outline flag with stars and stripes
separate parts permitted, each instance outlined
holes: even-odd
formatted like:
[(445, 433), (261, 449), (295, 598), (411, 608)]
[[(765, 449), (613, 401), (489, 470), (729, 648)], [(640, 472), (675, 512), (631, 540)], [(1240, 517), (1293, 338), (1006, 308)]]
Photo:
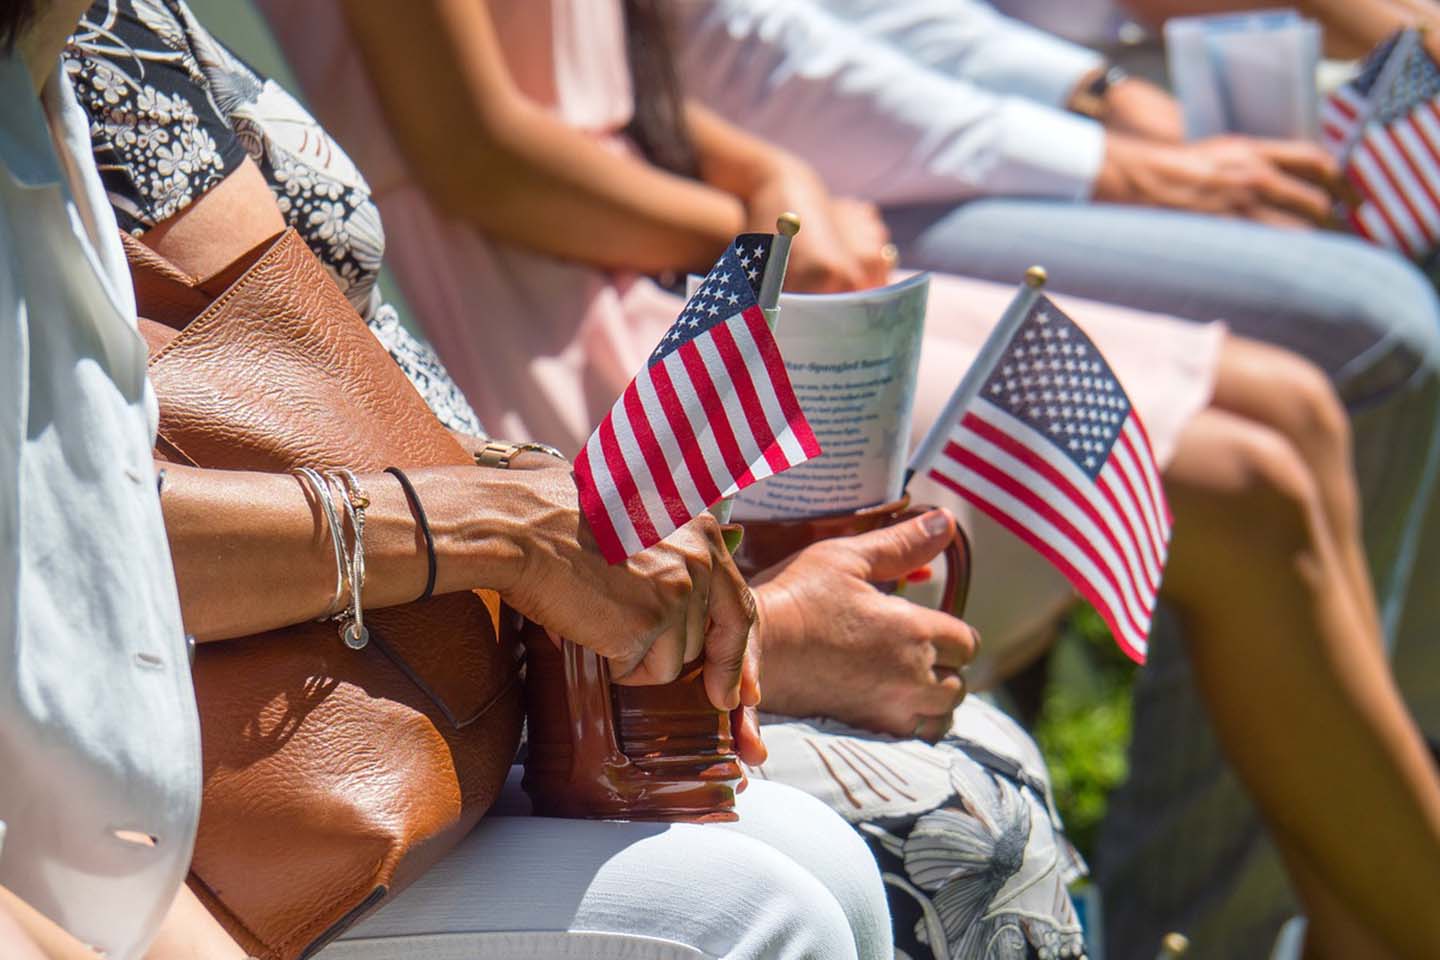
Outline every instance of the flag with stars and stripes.
[(1329, 96), (1322, 113), (1322, 139), (1341, 161), (1346, 177), (1355, 188), (1359, 200), (1343, 211), (1353, 230), (1363, 237), (1418, 260), (1428, 258), (1440, 245), (1440, 68), (1429, 55), (1417, 31), (1401, 31), (1372, 53), (1356, 78)]
[(575, 460), (574, 468), (581, 504), (604, 557), (614, 564), (654, 544), (714, 504), (764, 478), (819, 455), (820, 448), (794, 394), (778, 348), (756, 298), (772, 251), (772, 235), (748, 234), (737, 237), (701, 283), (642, 370), (621, 395)]
[(1146, 431), (1115, 374), (1089, 338), (1047, 298), (1039, 295), (983, 379), (975, 396), (960, 412), (927, 475), (965, 498), (1045, 556), (1100, 613), (1123, 651), (1143, 663), (1152, 615), (1168, 551), (1171, 517)]

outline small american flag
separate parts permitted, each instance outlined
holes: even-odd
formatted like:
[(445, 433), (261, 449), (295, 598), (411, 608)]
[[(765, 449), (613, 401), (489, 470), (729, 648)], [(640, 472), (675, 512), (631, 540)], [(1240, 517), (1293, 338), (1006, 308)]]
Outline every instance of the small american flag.
[(581, 505), (604, 557), (613, 564), (653, 545), (715, 503), (764, 478), (819, 455), (821, 451), (795, 397), (778, 348), (757, 300), (774, 239), (771, 235), (739, 235), (707, 275), (641, 371), (621, 395), (574, 462)]
[(1322, 111), (1322, 140), (1342, 162), (1346, 176), (1358, 192), (1359, 202), (1345, 211), (1353, 231), (1371, 241), (1419, 260), (1428, 257), (1440, 244), (1440, 69), (1425, 49), (1417, 31), (1401, 31), (1373, 52), (1356, 78), (1329, 96)]
[(1113, 371), (1087, 336), (1046, 297), (1037, 296), (972, 399), (960, 412), (927, 475), (976, 505), (1047, 558), (1100, 613), (1123, 651), (1143, 663), (1152, 615), (1168, 549), (1172, 520), (1145, 429)]

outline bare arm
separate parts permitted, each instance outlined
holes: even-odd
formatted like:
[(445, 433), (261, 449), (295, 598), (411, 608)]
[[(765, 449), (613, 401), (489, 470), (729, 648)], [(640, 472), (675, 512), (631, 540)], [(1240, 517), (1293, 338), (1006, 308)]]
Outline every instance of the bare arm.
[(0, 954), (9, 960), (95, 960), (98, 955), (48, 918), (37, 911), (4, 887), (0, 887)]
[[(201, 641), (228, 639), (309, 620), (323, 615), (332, 604), (337, 570), (329, 530), (320, 508), (298, 478), (289, 475), (200, 469), (167, 465), (162, 501), (186, 628)], [(360, 481), (372, 501), (366, 513), (365, 541), (367, 574), (363, 599), (367, 608), (386, 607), (413, 600), (423, 591), (427, 570), (423, 540), (418, 541), (415, 523), (397, 479), (387, 474), (363, 475)], [(447, 534), (437, 545), (437, 588), (439, 592), (508, 582), (499, 528), (488, 528), (486, 516), (472, 518), (476, 536), (491, 548), (468, 565), (457, 540)], [(416, 471), (410, 475), (428, 509), (439, 519), (451, 515), (447, 500), (451, 492), (443, 471)], [(492, 503), (501, 498), (498, 490), (481, 494)]]
[(787, 277), (787, 290), (811, 292), (840, 292), (885, 284), (893, 263), (881, 253), (890, 239), (873, 207), (861, 203), (860, 219), (878, 226), (878, 232), (854, 230), (856, 201), (835, 199), (811, 164), (786, 150), (746, 132), (694, 100), (685, 101), (686, 122), (692, 137), (701, 174), (707, 182), (744, 199), (747, 229), (763, 232), (773, 231), (777, 215), (789, 210), (800, 214), (805, 228), (792, 251)]
[(653, 271), (705, 267), (744, 224), (743, 204), (731, 194), (662, 171), (639, 159), (619, 154), (558, 120), (518, 91), (511, 78), (484, 0), (417, 0), (399, 13), (394, 5), (373, 3), (342, 4), (351, 31), (377, 87), (389, 125), (406, 158), (428, 193), (445, 209), (463, 217), (490, 236), (557, 256), (602, 266)]

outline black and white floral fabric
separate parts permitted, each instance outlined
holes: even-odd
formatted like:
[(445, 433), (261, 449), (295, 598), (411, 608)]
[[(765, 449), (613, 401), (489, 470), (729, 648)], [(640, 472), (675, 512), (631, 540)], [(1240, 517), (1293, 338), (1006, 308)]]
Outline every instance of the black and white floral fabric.
[(956, 712), (953, 730), (937, 744), (890, 738), (849, 728), (833, 720), (765, 718), (764, 732), (770, 758), (752, 774), (794, 786), (816, 796), (853, 824), (874, 852), (890, 897), (897, 960), (1080, 960), (1086, 956), (1084, 934), (1067, 889), (1087, 868), (1066, 838), (1053, 803), (1045, 765), (1033, 740), (998, 708), (974, 696)]
[(432, 349), (409, 333), (375, 286), (386, 245), (379, 212), (358, 169), (298, 101), (277, 84), (257, 73), (209, 34), (181, 0), (95, 0), (64, 53), (65, 63), (77, 96), (89, 115), (94, 153), (121, 228), (138, 235), (170, 217), (220, 183), (249, 156), (269, 183), (284, 218), (303, 238), (444, 424), (452, 429), (479, 435), (481, 428), (473, 412)]

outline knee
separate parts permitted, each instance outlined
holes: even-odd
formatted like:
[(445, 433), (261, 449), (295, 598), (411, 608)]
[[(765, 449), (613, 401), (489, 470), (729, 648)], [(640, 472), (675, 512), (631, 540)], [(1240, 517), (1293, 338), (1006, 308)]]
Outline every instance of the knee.
[[(686, 852), (698, 902), (675, 904), (686, 917), (693, 945), (714, 956), (801, 956), (861, 958), (851, 918), (830, 888), (820, 878), (773, 845), (724, 830), (700, 828), (709, 835)], [(791, 824), (793, 830), (805, 832), (806, 824)]]
[(1320, 513), (1320, 490), (1310, 467), (1292, 444), (1281, 433), (1258, 426), (1235, 432), (1225, 452), (1231, 481), (1220, 489), (1223, 510), (1219, 514), (1233, 543), (1243, 546), (1240, 553), (1249, 555), (1259, 562), (1268, 563), (1279, 557), (1290, 557), (1313, 546), (1316, 516)]
[(753, 779), (748, 789), (738, 797), (739, 823), (726, 828), (773, 847), (817, 880), (835, 900), (845, 917), (860, 957), (883, 956), (891, 939), (889, 913), (884, 885), (874, 856), (859, 832), (821, 801), (803, 791), (770, 781)]
[(1319, 367), (1297, 356), (1290, 357), (1277, 388), (1286, 411), (1287, 432), (1301, 452), (1313, 452), (1311, 459), (1317, 467), (1350, 463), (1352, 439), (1349, 416), (1330, 379)]

